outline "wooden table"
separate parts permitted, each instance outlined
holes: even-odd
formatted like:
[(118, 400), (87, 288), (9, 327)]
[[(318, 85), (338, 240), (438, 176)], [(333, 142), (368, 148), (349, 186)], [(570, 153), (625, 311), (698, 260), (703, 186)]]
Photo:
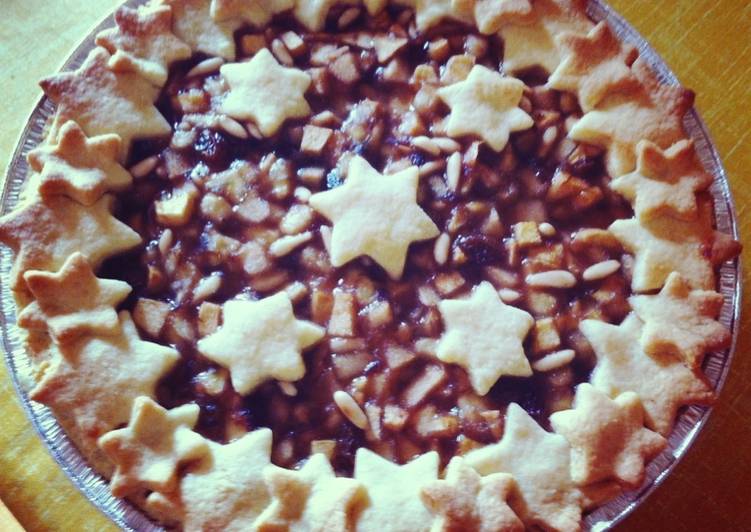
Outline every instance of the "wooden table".
[[(739, 213), (743, 240), (749, 244), (751, 188), (745, 188), (751, 179), (751, 36), (751, 3), (745, 0), (611, 0), (611, 4), (636, 26), (672, 67), (684, 84), (697, 92), (697, 106), (712, 133), (728, 171)], [(751, 320), (751, 294), (745, 293), (744, 316), (736, 358), (731, 374), (712, 418), (685, 460), (647, 502), (621, 526), (623, 531), (728, 530), (751, 529), (751, 365), (749, 327)], [(0, 92), (3, 102), (3, 122), (0, 128), (0, 169), (5, 169), (20, 128), (39, 93), (36, 83), (41, 76), (54, 72), (86, 31), (118, 4), (118, 0), (3, 0), (3, 15), (0, 19), (0, 55), (7, 74), (0, 79)], [(43, 447), (23, 413), (2, 364), (0, 371), (0, 409), (2, 416), (0, 435), (0, 496), (28, 530), (111, 530), (115, 527), (77, 492)], [(746, 265), (751, 264), (751, 245), (747, 245), (744, 255)], [(751, 285), (746, 275), (747, 291)]]

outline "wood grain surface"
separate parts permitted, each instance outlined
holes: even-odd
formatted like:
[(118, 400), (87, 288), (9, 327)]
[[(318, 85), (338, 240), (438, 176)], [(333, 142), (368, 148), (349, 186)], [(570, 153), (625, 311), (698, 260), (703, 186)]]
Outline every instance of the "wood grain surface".
[[(677, 74), (683, 84), (697, 91), (697, 107), (708, 125), (728, 171), (740, 219), (746, 266), (751, 264), (751, 175), (751, 3), (746, 0), (614, 0), (610, 2), (647, 38)], [(619, 529), (623, 531), (751, 530), (751, 366), (749, 326), (751, 322), (751, 283), (745, 274), (744, 314), (736, 357), (731, 374), (712, 417), (688, 455), (658, 490)], [(2, 122), (0, 126), (0, 170), (4, 170), (27, 115), (40, 93), (36, 80), (56, 70), (72, 48), (90, 28), (120, 2), (115, 0), (3, 0), (0, 21), (0, 55), (5, 73), (0, 79)], [(0, 442), (0, 497), (28, 531), (58, 530), (95, 531), (114, 530), (114, 526), (77, 491), (47, 453), (21, 409), (3, 364), (0, 370), (0, 410), (2, 414)]]

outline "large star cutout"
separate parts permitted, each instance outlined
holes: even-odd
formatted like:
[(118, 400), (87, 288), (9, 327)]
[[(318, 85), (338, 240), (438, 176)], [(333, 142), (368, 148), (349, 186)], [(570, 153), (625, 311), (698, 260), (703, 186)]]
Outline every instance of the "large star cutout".
[(124, 167), (117, 162), (122, 143), (119, 135), (109, 134), (88, 138), (80, 126), (71, 120), (61, 127), (57, 144), (44, 145), (29, 152), (27, 157), (31, 168), (40, 174), (37, 182), (39, 193), (44, 197), (60, 195), (67, 196), (84, 205), (91, 206), (107, 191), (122, 191), (131, 185), (132, 177)]
[(321, 31), (324, 26), (329, 12), (334, 5), (355, 5), (359, 3), (359, 0), (307, 0), (303, 2), (296, 2), (294, 13), (296, 19), (309, 30), (314, 32)]
[(632, 392), (625, 392), (612, 399), (589, 384), (585, 383), (578, 386), (572, 409), (553, 413), (549, 419), (555, 432), (564, 436), (571, 446), (571, 477), (578, 485), (587, 485), (606, 480), (617, 479), (632, 488), (638, 487), (643, 481), (646, 461), (650, 460), (665, 448), (666, 440), (662, 436), (644, 427), (644, 411), (638, 396)]
[(110, 214), (111, 196), (105, 196), (90, 207), (85, 207), (74, 201), (64, 197), (55, 197), (44, 200), (37, 198), (0, 218), (0, 241), (16, 251), (16, 257), (10, 276), (12, 290), (22, 292), (26, 290), (23, 274), (29, 270), (57, 271), (72, 253), (80, 251), (95, 269), (106, 258), (133, 248), (141, 242), (140, 236), (126, 225), (119, 221)]
[(686, 220), (696, 219), (698, 210), (696, 193), (707, 189), (713, 181), (712, 175), (705, 171), (697, 157), (692, 140), (681, 140), (665, 151), (650, 141), (642, 141), (637, 146), (637, 164), (636, 171), (613, 180), (610, 184), (611, 188), (628, 199), (633, 205), (636, 216), (642, 219), (648, 219), (664, 215)]
[(142, 341), (128, 312), (123, 310), (120, 314), (120, 329), (116, 334), (104, 336), (87, 336), (72, 344), (60, 347), (62, 353), (55, 356), (36, 387), (30, 393), (31, 398), (50, 407), (59, 415), (72, 417), (85, 435), (95, 438), (116, 427), (128, 422), (134, 400), (140, 396), (153, 397), (158, 380), (179, 360), (179, 355), (174, 349), (153, 343)]
[(562, 436), (544, 431), (518, 404), (512, 403), (508, 406), (503, 436), (500, 442), (472, 451), (464, 459), (483, 476), (498, 473), (510, 473), (517, 484), (521, 500), (511, 499), (511, 506), (527, 527), (536, 525), (546, 529), (573, 531), (580, 528), (582, 496), (570, 477), (570, 446)]
[(574, 125), (569, 134), (572, 139), (607, 148), (606, 166), (611, 177), (616, 178), (633, 171), (636, 165), (636, 145), (643, 140), (648, 140), (665, 149), (686, 136), (683, 127), (683, 118), (693, 104), (694, 96), (692, 92), (677, 86), (662, 85), (646, 62), (639, 58), (634, 63), (632, 69), (642, 85), (639, 90), (624, 94), (615, 94), (604, 99), (595, 110), (588, 112)]
[(399, 530), (419, 532), (428, 531), (431, 520), (431, 515), (420, 499), (420, 494), (423, 488), (438, 478), (439, 456), (435, 451), (421, 455), (401, 467), (365, 448), (359, 448), (356, 453), (354, 478), (362, 483), (367, 491), (367, 501), (357, 520), (357, 532), (381, 532), (385, 530)]
[(233, 118), (254, 121), (263, 135), (267, 137), (276, 133), (286, 119), (307, 117), (312, 110), (303, 96), (311, 83), (310, 75), (300, 70), (281, 66), (268, 49), (263, 48), (248, 62), (223, 65), (220, 70), (231, 89), (221, 105), (222, 111)]
[(445, 325), (445, 330), (436, 348), (436, 354), (439, 359), (448, 363), (457, 363), (466, 369), (475, 392), (484, 396), (502, 375), (520, 376), (532, 376), (532, 370), (524, 351), (523, 342), (534, 322), (531, 314), (502, 302), (497, 292), (489, 282), (483, 282), (474, 289), (472, 296), (467, 299), (444, 300), (439, 303), (439, 309)]
[(89, 136), (115, 133), (123, 140), (119, 156), (121, 161), (126, 159), (132, 140), (170, 135), (171, 127), (153, 104), (158, 90), (138, 74), (130, 73), (115, 73), (109, 67), (110, 55), (104, 48), (94, 48), (77, 71), (59, 73), (41, 80), (40, 84), (45, 93), (57, 106), (57, 123), (75, 120)]
[(104, 30), (96, 36), (96, 44), (105, 47), (112, 55), (109, 61), (110, 67), (117, 72), (136, 72), (159, 88), (167, 81), (168, 68), (173, 62), (189, 58), (192, 52), (189, 46), (172, 33), (172, 9), (165, 5), (152, 5), (147, 7), (143, 6), (136, 9), (125, 6), (118, 8), (115, 13), (116, 27)]
[(324, 454), (313, 454), (299, 471), (289, 470), (273, 466), (267, 467), (264, 472), (267, 487), (272, 499), (269, 505), (255, 522), (254, 527), (260, 532), (273, 532), (283, 530), (291, 532), (317, 532), (353, 530), (353, 517), (355, 507), (365, 495), (365, 491), (361, 483), (355, 479), (336, 476), (332, 467)]
[(110, 485), (113, 496), (124, 497), (143, 488), (164, 493), (173, 491), (177, 485), (177, 468), (185, 464), (200, 458), (208, 452), (208, 444), (204, 438), (191, 430), (197, 421), (200, 410), (197, 404), (187, 404), (168, 411), (148, 397), (138, 397), (134, 403), (129, 423), (126, 427), (106, 433), (97, 441), (100, 447), (116, 466)]
[(708, 203), (701, 203), (699, 217), (693, 221), (683, 221), (668, 217), (662, 217), (646, 222), (636, 218), (615, 220), (608, 229), (635, 258), (632, 277), (632, 289), (636, 292), (648, 291), (661, 288), (671, 272), (679, 272), (693, 288), (712, 289), (715, 284), (714, 268), (708, 254), (716, 237), (712, 225), (712, 206)]
[(197, 345), (198, 351), (208, 358), (229, 369), (233, 386), (238, 393), (245, 395), (267, 380), (296, 381), (304, 376), (305, 368), (300, 351), (320, 341), (325, 331), (313, 323), (296, 319), (289, 296), (283, 291), (274, 295), (258, 301), (228, 301), (223, 306), (223, 325), (213, 334), (200, 340)]
[(420, 32), (424, 32), (441, 22), (445, 20), (453, 20), (472, 25), (473, 19), (472, 11), (465, 6), (466, 2), (454, 0), (397, 0), (397, 3), (411, 7), (415, 10), (415, 20), (417, 28)]
[(161, 0), (172, 8), (173, 20), (172, 29), (179, 39), (187, 43), (193, 51), (202, 52), (210, 56), (217, 56), (229, 60), (234, 60), (236, 52), (235, 46), (234, 33), (241, 25), (242, 20), (234, 20), (216, 21), (211, 16), (212, 0)]
[(574, 0), (535, 0), (530, 15), (513, 21), (501, 28), (499, 32), (504, 42), (503, 68), (506, 72), (515, 73), (538, 65), (551, 73), (557, 68), (562, 58), (562, 52), (556, 40), (556, 36), (566, 33), (586, 34), (593, 25), (586, 15), (585, 2)]
[(499, 152), (507, 145), (510, 133), (530, 128), (534, 123), (531, 117), (518, 107), (524, 91), (524, 83), (516, 79), (506, 77), (481, 65), (475, 65), (466, 79), (438, 90), (438, 95), (451, 109), (447, 125), (447, 134), (452, 137), (459, 137), (470, 134), (476, 135), (485, 140), (492, 149)]
[(673, 357), (663, 356), (653, 358), (645, 353), (639, 344), (644, 324), (632, 312), (619, 327), (596, 320), (584, 320), (580, 325), (580, 329), (592, 346), (597, 356), (597, 364), (591, 376), (590, 383), (613, 398), (627, 391), (635, 392), (642, 401), (647, 417), (647, 426), (665, 436), (670, 433), (678, 410), (681, 406), (692, 404), (710, 404), (715, 396), (704, 378)]
[(731, 332), (717, 320), (723, 304), (724, 296), (712, 290), (695, 290), (676, 272), (670, 274), (665, 285), (657, 295), (641, 295), (629, 297), (629, 302), (634, 311), (644, 323), (641, 345), (645, 352), (650, 355), (671, 354), (683, 360), (689, 367), (696, 368), (700, 366), (706, 352), (723, 349), (729, 346), (731, 339)]
[(579, 103), (584, 112), (591, 111), (608, 93), (635, 90), (639, 83), (630, 67), (638, 55), (636, 48), (626, 44), (616, 37), (606, 22), (601, 21), (586, 35), (571, 33), (565, 33), (557, 37), (557, 42), (562, 52), (563, 59), (548, 80), (548, 87), (562, 91), (568, 91), (578, 95)]
[(361, 156), (353, 156), (349, 165), (345, 183), (335, 189), (315, 194), (310, 198), (309, 205), (334, 223), (330, 249), (332, 264), (337, 267), (366, 254), (383, 267), (392, 279), (399, 279), (403, 271), (410, 243), (436, 237), (441, 232), (416, 202), (419, 173), (415, 165), (392, 175), (381, 175)]
[(475, 22), (480, 32), (487, 35), (491, 35), (496, 33), (504, 26), (515, 21), (520, 21), (528, 18), (532, 11), (532, 6), (529, 0), (452, 0), (455, 6), (462, 4), (466, 5), (465, 9), (471, 9), (474, 15)]
[(240, 19), (256, 27), (264, 27), (272, 18), (275, 15), (291, 9), (295, 5), (295, 0), (212, 0), (211, 7), (211, 14), (214, 19), (218, 21), (224, 21), (230, 19)]
[(432, 482), (422, 489), (421, 498), (430, 511), (438, 517), (431, 528), (431, 532), (453, 532), (457, 531), (494, 532), (500, 531), (519, 532), (524, 531), (524, 525), (506, 502), (516, 487), (512, 475), (505, 473), (496, 473), (482, 477), (458, 455), (450, 461), (446, 469), (445, 479)]
[(38, 330), (47, 330), (58, 343), (67, 343), (85, 334), (111, 334), (116, 332), (119, 327), (119, 322), (115, 307), (123, 301), (131, 291), (131, 287), (123, 281), (98, 279), (86, 258), (80, 253), (76, 252), (69, 257), (58, 272), (29, 271), (24, 274), (25, 282), (35, 299), (18, 314), (18, 325), (27, 329)]
[(246, 434), (231, 443), (223, 445), (208, 441), (209, 453), (183, 476), (179, 489), (179, 506), (182, 511), (183, 526), (185, 530), (196, 531), (206, 530), (239, 532), (245, 530), (253, 530), (253, 524), (270, 502), (269, 494), (264, 480), (263, 471), (270, 463), (272, 433), (270, 429), (264, 428)]

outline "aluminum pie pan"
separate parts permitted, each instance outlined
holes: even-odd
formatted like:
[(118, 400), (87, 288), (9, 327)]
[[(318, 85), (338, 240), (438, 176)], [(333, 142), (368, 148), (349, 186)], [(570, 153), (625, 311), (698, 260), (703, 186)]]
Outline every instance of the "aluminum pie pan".
[[(33, 385), (32, 363), (22, 344), (22, 335), (15, 322), (15, 304), (8, 282), (13, 256), (8, 247), (0, 249), (0, 338), (11, 378), (27, 416), (54, 459), (76, 487), (103, 513), (124, 531), (164, 531), (133, 504), (112, 496), (107, 481), (93, 469), (77, 449), (49, 408), (29, 399), (28, 394)], [(584, 528), (599, 531), (612, 529), (636, 509), (661, 484), (687, 452), (706, 423), (712, 411), (712, 407), (690, 406), (682, 411), (670, 436), (666, 450), (647, 466), (645, 480), (640, 488), (624, 493), (585, 515)], [(717, 230), (739, 239), (737, 216), (727, 177), (718, 153), (699, 114), (693, 108), (686, 116), (685, 125), (696, 146), (701, 161), (715, 178), (709, 192), (713, 195)], [(724, 264), (719, 273), (719, 291), (726, 297), (719, 320), (733, 332), (730, 349), (709, 354), (704, 364), (704, 372), (717, 393), (721, 391), (729, 371), (739, 332), (742, 288), (741, 261), (737, 258)], [(20, 136), (3, 182), (0, 197), (0, 213), (5, 214), (16, 205), (29, 172), (25, 155), (43, 140), (44, 128), (54, 111), (54, 105), (45, 97), (41, 97), (31, 113)], [(637, 47), (641, 55), (653, 67), (662, 82), (678, 85), (678, 79), (658, 54), (641, 35), (604, 1), (591, 0), (587, 11), (595, 21), (606, 20), (622, 40)], [(100, 30), (115, 25), (112, 13), (95, 27), (66, 60), (60, 70), (73, 70), (82, 63), (89, 51), (95, 47), (94, 38)], [(123, 4), (133, 6), (143, 4), (145, 0), (128, 0)]]

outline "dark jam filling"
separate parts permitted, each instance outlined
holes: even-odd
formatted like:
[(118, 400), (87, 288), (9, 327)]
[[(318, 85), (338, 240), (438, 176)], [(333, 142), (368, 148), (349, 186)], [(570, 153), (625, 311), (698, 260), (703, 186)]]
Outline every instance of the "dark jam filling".
[[(615, 219), (631, 216), (629, 206), (608, 191), (600, 153), (566, 140), (565, 119), (581, 114), (572, 98), (543, 88), (545, 73), (531, 71), (520, 77), (531, 87), (525, 98), (536, 123), (532, 129), (514, 134), (503, 154), (472, 144), (475, 139), (459, 139), (465, 156), (458, 191), (447, 188), (443, 169), (421, 178), (417, 201), (442, 231), (452, 233), (449, 261), (439, 266), (433, 255), (434, 241), (412, 244), (402, 280), (394, 283), (370, 260), (358, 259), (338, 269), (329, 266), (318, 228), (327, 222), (316, 215), (308, 229), (314, 232), (313, 240), (259, 272), (249, 274), (236, 249), (227, 254), (218, 249), (216, 235), (224, 235), (243, 244), (278, 230), (279, 218), (297, 201), (291, 191), (303, 185), (313, 193), (340, 185), (336, 163), (347, 151), (363, 155), (379, 171), (402, 158), (419, 166), (448, 156), (432, 157), (409, 145), (413, 134), (424, 134), (450, 111), (432, 93), (409, 80), (418, 65), (431, 65), (440, 76), (452, 55), (476, 54), (476, 62), (497, 70), (502, 43), (466, 32), (468, 28), (446, 25), (412, 40), (395, 55), (396, 63), (379, 64), (374, 51), (350, 46), (359, 79), (347, 85), (330, 72), (319, 77), (329, 85), (319, 93), (314, 86), (306, 96), (314, 115), (330, 109), (339, 120), (332, 138), (320, 156), (300, 152), (301, 121), (288, 121), (274, 137), (265, 140), (235, 138), (221, 129), (197, 126), (188, 146), (179, 149), (155, 142), (137, 143), (130, 164), (158, 154), (159, 166), (121, 197), (118, 215), (142, 234), (147, 245), (136, 253), (108, 261), (103, 275), (127, 280), (134, 288), (125, 308), (133, 309), (142, 297), (170, 304), (167, 325), (147, 338), (177, 347), (182, 359), (158, 387), (158, 401), (169, 408), (194, 400), (202, 408), (197, 431), (222, 443), (245, 431), (268, 426), (274, 431), (274, 463), (289, 467), (310, 454), (312, 442), (333, 441), (332, 462), (338, 473), (352, 474), (355, 449), (365, 446), (400, 463), (428, 450), (439, 450), (444, 465), (454, 454), (499, 440), (507, 404), (517, 402), (545, 427), (549, 412), (570, 406), (574, 385), (587, 380), (593, 365), (593, 353), (578, 331), (579, 321), (590, 316), (616, 323), (628, 313), (628, 272), (570, 289), (531, 290), (522, 281), (527, 274), (555, 268), (579, 273), (591, 264), (621, 256), (622, 250), (595, 245), (578, 246), (571, 240), (580, 228), (605, 228)], [(275, 382), (267, 382), (245, 398), (234, 391), (227, 379), (220, 387), (206, 385), (206, 375), (217, 374), (218, 366), (197, 353), (194, 345), (200, 333), (199, 307), (190, 294), (198, 281), (219, 271), (223, 285), (207, 300), (218, 305), (237, 296), (261, 299), (299, 280), (308, 291), (294, 306), (297, 317), (327, 325), (334, 289), (354, 295), (355, 327), (346, 349), (329, 336), (305, 354), (306, 376), (295, 384), (296, 395), (285, 394)], [(539, 350), (531, 333), (524, 347), (531, 359), (559, 349), (575, 349), (577, 358), (568, 366), (527, 378), (501, 378), (484, 398), (473, 393), (464, 369), (416, 352), (415, 341), (441, 337), (441, 316), (424, 295), (438, 292), (442, 298), (462, 296), (484, 279), (522, 294), (515, 304), (539, 319), (550, 318), (561, 338), (558, 347)], [(198, 183), (199, 204), (212, 177), (239, 161), (246, 161), (255, 177), (241, 183), (241, 193), (213, 190), (237, 210), (248, 192), (272, 206), (272, 215), (260, 222), (249, 222), (234, 214), (221, 221), (209, 221), (197, 208), (186, 225), (171, 227), (172, 238), (165, 243), (165, 228), (156, 218), (154, 203), (192, 180)], [(307, 51), (294, 58), (296, 69), (327, 68), (310, 64), (315, 50), (325, 43), (346, 47), (361, 30), (407, 34), (398, 25), (407, 15), (395, 8), (374, 19), (361, 17), (345, 30), (337, 29), (338, 9), (329, 16), (328, 33), (308, 34), (287, 18), (279, 18), (264, 33), (267, 45), (290, 29), (303, 37)], [(174, 67), (157, 106), (177, 128), (184, 115), (179, 99), (191, 91), (197, 95), (199, 113), (209, 111), (211, 96), (202, 90), (218, 73), (186, 79), (186, 73), (203, 59), (200, 55)], [(372, 421), (367, 433), (346, 421), (331, 398), (341, 388), (357, 396)], [(513, 223), (549, 220), (557, 233), (530, 247), (513, 245)], [(372, 327), (367, 310), (380, 302), (390, 305), (391, 320)], [(300, 170), (313, 167), (325, 171), (319, 186), (300, 179)], [(281, 177), (265, 167), (262, 159), (272, 153), (282, 166)], [(392, 347), (402, 347), (408, 361), (396, 365), (386, 354)], [(247, 32), (237, 34), (239, 59), (247, 58)], [(422, 395), (414, 389), (420, 382), (430, 384), (431, 376), (438, 382)], [(492, 208), (501, 222), (489, 228)], [(553, 142), (544, 133), (551, 127), (558, 128)], [(405, 134), (409, 121), (421, 123)]]

